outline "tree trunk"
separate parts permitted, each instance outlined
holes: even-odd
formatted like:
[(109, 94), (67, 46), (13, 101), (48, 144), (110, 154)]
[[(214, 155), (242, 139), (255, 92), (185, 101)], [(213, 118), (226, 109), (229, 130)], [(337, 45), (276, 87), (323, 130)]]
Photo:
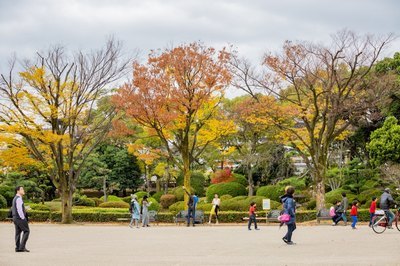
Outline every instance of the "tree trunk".
[[(190, 169), (190, 163), (189, 154), (188, 150), (182, 153), (183, 165), (184, 184), (185, 187), (189, 192), (191, 188), (190, 180), (191, 176)], [(187, 205), (189, 198), (187, 194), (188, 193), (184, 193), (185, 208), (187, 208)]]
[(61, 222), (65, 224), (69, 224), (73, 222), (72, 213), (72, 199), (73, 193), (72, 189), (65, 186), (63, 186), (60, 191), (61, 193), (61, 197), (62, 209), (61, 207), (62, 215), (62, 220)]
[(247, 171), (248, 187), (248, 196), (253, 196), (254, 194), (254, 183), (252, 175), (252, 169), (251, 165), (248, 165), (247, 167)]
[(106, 177), (104, 177), (103, 180), (103, 188), (104, 198), (104, 202), (107, 202), (107, 190)]
[(324, 180), (320, 180), (322, 181), (316, 182), (315, 194), (316, 192), (316, 202), (317, 210), (320, 210), (325, 208), (325, 185), (323, 181)]

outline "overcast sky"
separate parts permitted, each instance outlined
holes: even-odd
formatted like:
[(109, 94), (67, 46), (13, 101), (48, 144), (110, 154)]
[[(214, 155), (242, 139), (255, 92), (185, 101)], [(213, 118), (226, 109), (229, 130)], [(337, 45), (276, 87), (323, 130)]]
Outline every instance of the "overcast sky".
[[(4, 68), (8, 58), (15, 52), (19, 58), (32, 57), (36, 51), (44, 50), (53, 44), (62, 44), (73, 50), (99, 48), (109, 36), (113, 35), (124, 43), (124, 50), (128, 54), (139, 48), (144, 58), (149, 50), (200, 40), (206, 44), (219, 48), (231, 44), (237, 47), (240, 53), (258, 63), (264, 52), (277, 50), (285, 40), (310, 40), (320, 42), (328, 41), (330, 35), (341, 29), (346, 28), (362, 33), (384, 34), (392, 32), (400, 35), (400, 0), (338, 0), (334, 1), (310, 0), (245, 0), (199, 0), (195, 1), (185, 0), (143, 0), (139, 1), (115, 0), (0, 0), (0, 69)], [(397, 38), (385, 55), (390, 55), (395, 51), (400, 51), (400, 42)]]

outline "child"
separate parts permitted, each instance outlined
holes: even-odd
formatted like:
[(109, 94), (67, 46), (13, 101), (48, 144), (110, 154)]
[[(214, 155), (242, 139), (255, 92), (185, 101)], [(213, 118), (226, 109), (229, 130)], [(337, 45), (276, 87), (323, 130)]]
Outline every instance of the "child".
[(370, 215), (370, 218), (369, 227), (373, 226), (372, 225), (373, 218), (375, 217), (376, 205), (377, 201), (377, 197), (372, 197), (372, 200), (369, 211)]
[(249, 217), (248, 230), (251, 230), (251, 226), (252, 222), (254, 222), (255, 228), (255, 230), (259, 230), (257, 226), (256, 217), (256, 204), (255, 202), (251, 202), (249, 210)]
[(351, 210), (350, 214), (352, 218), (352, 226), (351, 224), (352, 229), (356, 229), (356, 224), (358, 221), (357, 215), (358, 213), (358, 203), (357, 201), (353, 201)]

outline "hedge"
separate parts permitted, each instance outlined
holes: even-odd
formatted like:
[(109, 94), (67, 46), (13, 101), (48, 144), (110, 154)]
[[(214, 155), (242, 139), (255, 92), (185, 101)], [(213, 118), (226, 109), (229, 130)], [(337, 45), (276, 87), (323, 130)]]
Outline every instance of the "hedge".
[[(123, 202), (123, 199), (118, 197), (114, 195), (107, 195), (107, 202)], [(99, 199), (102, 200), (104, 203), (104, 196), (103, 196)]]
[(96, 206), (96, 202), (93, 200), (89, 198), (85, 195), (81, 196), (75, 197), (73, 199), (73, 205), (76, 206), (83, 206), (94, 207)]
[(279, 197), (284, 194), (284, 187), (275, 185), (269, 185), (267, 186), (259, 187), (256, 193), (257, 196), (261, 196), (275, 201), (279, 201)]
[(151, 196), (155, 199), (159, 202), (160, 202), (162, 194), (163, 196), (164, 194), (164, 192), (163, 191), (157, 192)]
[(133, 195), (136, 195), (139, 201), (141, 199), (146, 195), (148, 195), (148, 193), (144, 191), (140, 191), (138, 192), (137, 192)]
[(224, 183), (214, 184), (208, 187), (206, 194), (208, 202), (209, 201), (213, 199), (215, 194), (217, 194), (220, 196), (227, 195), (235, 196), (246, 195), (247, 193), (245, 186), (235, 182), (231, 182), (227, 183)]
[(120, 202), (105, 202), (100, 204), (99, 207), (106, 208), (128, 208), (131, 206), (127, 203), (122, 201)]
[[(130, 216), (126, 209), (115, 209), (111, 212), (107, 210), (102, 210), (99, 208), (86, 208), (84, 209), (74, 209), (72, 214), (74, 221), (81, 222), (117, 222), (117, 218), (129, 218)], [(38, 222), (43, 222), (47, 221), (56, 222), (61, 222), (61, 212), (56, 212), (44, 211), (30, 210), (28, 213), (31, 221)], [(223, 223), (238, 223), (242, 222), (242, 218), (248, 216), (248, 211), (221, 211), (219, 214), (219, 221)], [(296, 213), (296, 222), (302, 222), (316, 220), (316, 210), (310, 211), (300, 211)], [(172, 223), (175, 214), (171, 212), (162, 212), (157, 214), (158, 222), (165, 223)], [(359, 209), (358, 216), (359, 220), (365, 222), (369, 221), (369, 209)], [(7, 209), (0, 209), (0, 221), (6, 220), (9, 210)], [(266, 214), (265, 211), (258, 211), (258, 216), (264, 218)], [(207, 213), (204, 214), (207, 218)], [(127, 222), (126, 220), (121, 222)]]

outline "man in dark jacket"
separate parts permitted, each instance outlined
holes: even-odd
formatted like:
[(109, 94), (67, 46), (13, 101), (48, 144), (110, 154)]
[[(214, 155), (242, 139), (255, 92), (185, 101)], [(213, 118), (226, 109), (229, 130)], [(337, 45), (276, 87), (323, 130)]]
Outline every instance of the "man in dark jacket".
[(392, 196), (390, 193), (390, 189), (388, 188), (386, 188), (381, 196), (380, 201), (380, 207), (385, 213), (389, 220), (388, 228), (391, 229), (392, 229), (392, 223), (395, 217), (394, 213), (390, 210), (390, 207), (395, 204)]
[[(13, 221), (15, 226), (15, 241), (16, 245), (15, 252), (30, 252), (26, 247), (26, 243), (29, 237), (30, 231), (28, 223), (28, 219), (23, 200), (22, 198), (25, 194), (24, 189), (21, 185), (16, 188), (16, 194), (12, 202), (12, 209), (11, 207)], [(21, 234), (23, 231), (23, 236), (21, 240)]]
[(195, 209), (197, 204), (198, 198), (195, 194), (191, 194), (183, 185), (184, 192), (185, 191), (189, 198), (188, 205), (187, 223), (188, 228), (190, 225), (190, 219), (192, 216), (192, 225), (194, 228), (195, 224)]

